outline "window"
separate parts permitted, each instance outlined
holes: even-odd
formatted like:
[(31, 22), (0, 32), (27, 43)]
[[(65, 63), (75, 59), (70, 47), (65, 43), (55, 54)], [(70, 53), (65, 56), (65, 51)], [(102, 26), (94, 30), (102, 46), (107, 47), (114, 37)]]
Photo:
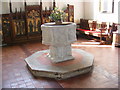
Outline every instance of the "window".
[(99, 8), (101, 13), (114, 13), (114, 0), (99, 0)]

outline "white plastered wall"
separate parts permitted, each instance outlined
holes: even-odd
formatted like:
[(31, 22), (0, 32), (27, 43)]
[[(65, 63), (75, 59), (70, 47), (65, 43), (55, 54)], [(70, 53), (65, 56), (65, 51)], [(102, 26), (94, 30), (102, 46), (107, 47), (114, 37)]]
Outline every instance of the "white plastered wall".
[[(118, 7), (118, 23), (120, 24), (120, 2), (119, 0)], [(118, 33), (120, 33), (120, 25), (118, 27)]]
[(86, 2), (84, 2), (84, 7), (85, 13), (84, 11), (85, 19), (92, 19), (100, 21), (109, 22), (116, 22), (117, 24), (118, 20), (118, 1), (120, 0), (114, 0), (114, 13), (103, 13), (99, 12), (99, 0), (86, 0)]

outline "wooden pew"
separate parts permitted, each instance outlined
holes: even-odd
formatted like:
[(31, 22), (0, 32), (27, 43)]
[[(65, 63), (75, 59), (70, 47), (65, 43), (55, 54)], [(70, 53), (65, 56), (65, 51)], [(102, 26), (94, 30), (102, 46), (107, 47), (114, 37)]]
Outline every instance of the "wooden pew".
[(80, 25), (78, 29), (77, 27), (77, 31), (79, 31), (85, 34), (93, 36), (98, 37), (100, 38), (100, 42), (103, 42), (103, 37), (104, 38), (107, 40), (104, 40), (106, 43), (111, 43), (112, 39), (109, 33), (110, 33), (109, 23), (104, 22), (90, 21), (92, 20), (88, 21), (90, 20), (86, 20), (86, 23), (84, 19), (81, 19), (80, 22), (81, 23), (77, 25)]

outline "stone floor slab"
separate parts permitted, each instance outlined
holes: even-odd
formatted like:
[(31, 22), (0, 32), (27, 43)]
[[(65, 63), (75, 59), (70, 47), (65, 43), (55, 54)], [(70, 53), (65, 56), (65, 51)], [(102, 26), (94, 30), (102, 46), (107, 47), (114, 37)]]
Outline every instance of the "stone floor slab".
[(39, 51), (33, 54), (27, 58), (25, 59), (25, 63), (26, 62), (29, 69), (32, 73), (34, 76), (38, 76), (45, 77), (54, 78), (59, 80), (68, 78), (76, 76), (82, 74), (86, 73), (91, 71), (93, 67), (93, 62), (94, 56), (91, 54), (83, 50), (79, 49), (72, 49), (72, 53), (74, 58), (76, 59), (68, 61), (67, 61), (59, 63), (53, 63), (47, 56), (47, 55), (49, 51), (50, 50), (47, 50)]

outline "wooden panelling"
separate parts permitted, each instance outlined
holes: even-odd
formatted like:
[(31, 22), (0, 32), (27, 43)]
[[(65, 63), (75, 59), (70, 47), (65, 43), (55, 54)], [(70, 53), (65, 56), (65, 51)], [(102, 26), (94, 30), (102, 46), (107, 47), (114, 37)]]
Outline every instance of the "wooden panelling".
[[(18, 8), (15, 8), (15, 12), (12, 12), (12, 5), (11, 1), (9, 4), (10, 8), (10, 13), (8, 14), (3, 14), (2, 17), (2, 26), (3, 38), (3, 42), (7, 44), (11, 44), (15, 43), (24, 42), (28, 41), (37, 40), (41, 41), (42, 40), (42, 36), (41, 25), (45, 23), (51, 22), (51, 19), (50, 21), (49, 17), (52, 11), (56, 6), (55, 4), (55, 0), (53, 2), (53, 7), (49, 7), (49, 10), (47, 10), (47, 6), (45, 10), (42, 10), (42, 2), (40, 2), (40, 5), (28, 5), (26, 4), (28, 3), (24, 2), (25, 7), (25, 11), (22, 11), (21, 7), (19, 12), (17, 9)], [(75, 6), (67, 4), (67, 9), (64, 11), (67, 11), (68, 15), (67, 19), (65, 21), (75, 22), (74, 21), (74, 7)]]

